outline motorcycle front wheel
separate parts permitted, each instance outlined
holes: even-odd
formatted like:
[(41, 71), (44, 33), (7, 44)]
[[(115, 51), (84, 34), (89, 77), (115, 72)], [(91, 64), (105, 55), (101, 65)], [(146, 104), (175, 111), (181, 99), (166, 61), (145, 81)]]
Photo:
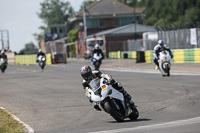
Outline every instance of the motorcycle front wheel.
[(42, 69), (44, 69), (45, 65), (45, 63), (44, 62), (40, 62), (39, 65), (41, 68)]
[(98, 61), (96, 62), (95, 63), (95, 70), (99, 70), (100, 64)]
[(4, 73), (6, 68), (6, 66), (1, 66), (1, 70), (3, 74)]
[(136, 120), (139, 116), (139, 112), (136, 107), (135, 105), (130, 105), (130, 107), (132, 111), (133, 112), (129, 115), (129, 119), (132, 120)]
[(118, 122), (123, 122), (124, 121), (124, 117), (121, 111), (118, 109), (117, 108), (115, 104), (112, 100), (110, 100), (104, 103), (104, 107), (107, 113), (108, 113)]
[(167, 69), (167, 75), (169, 78), (170, 74), (170, 68), (168, 64)]

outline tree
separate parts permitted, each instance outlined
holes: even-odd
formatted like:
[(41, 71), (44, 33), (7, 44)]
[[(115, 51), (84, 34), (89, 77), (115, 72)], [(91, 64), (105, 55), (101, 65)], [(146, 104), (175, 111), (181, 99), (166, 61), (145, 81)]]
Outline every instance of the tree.
[[(68, 34), (69, 39), (68, 37), (68, 43), (70, 43), (75, 42), (78, 38), (78, 30), (71, 30)], [(72, 54), (72, 57), (76, 57), (76, 49), (75, 45), (72, 45), (69, 47)]]
[(25, 44), (25, 48), (21, 50), (20, 50), (19, 54), (36, 54), (38, 51), (37, 47), (32, 43), (34, 42), (30, 42), (30, 43)]
[(68, 1), (64, 2), (60, 0), (44, 0), (44, 2), (40, 3), (41, 9), (41, 10), (38, 14), (37, 12), (38, 17), (42, 19), (45, 25), (39, 27), (39, 29), (43, 32), (39, 33), (35, 33), (34, 35), (35, 39), (37, 39), (39, 43), (44, 35), (44, 34), (48, 33), (48, 28), (50, 25), (57, 24), (64, 24), (67, 20), (68, 18), (74, 14), (74, 10), (71, 5)]
[(68, 1), (67, 2), (63, 2), (59, 0), (46, 0), (42, 3), (40, 3), (41, 7), (41, 12), (36, 14), (38, 14), (38, 15), (44, 22), (47, 26), (53, 24), (62, 24), (66, 22), (68, 18), (68, 17), (72, 16), (74, 10), (73, 9)]
[(189, 23), (197, 23), (200, 19), (200, 10), (199, 8), (200, 4), (200, 0), (158, 0), (146, 0), (146, 4), (147, 10), (146, 15), (144, 19), (144, 24), (154, 26), (161, 26), (180, 25), (185, 25)]

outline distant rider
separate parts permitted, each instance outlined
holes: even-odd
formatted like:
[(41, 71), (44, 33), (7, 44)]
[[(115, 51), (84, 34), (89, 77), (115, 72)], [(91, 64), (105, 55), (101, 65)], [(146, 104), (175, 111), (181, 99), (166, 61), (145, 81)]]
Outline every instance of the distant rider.
[(167, 50), (169, 53), (172, 59), (173, 57), (173, 55), (170, 49), (170, 48), (165, 45), (163, 40), (159, 40), (158, 43), (154, 48), (154, 52), (153, 56), (154, 54), (154, 59), (153, 60), (156, 66), (155, 70), (156, 68), (156, 71), (159, 67), (159, 62), (158, 64), (159, 57), (159, 53), (164, 50)]
[[(93, 72), (90, 66), (86, 65), (84, 66), (80, 69), (80, 73), (83, 79), (83, 80), (82, 84), (84, 89), (86, 89), (86, 87), (90, 87), (89, 84), (92, 80), (98, 77), (100, 78), (104, 78), (107, 79), (108, 83), (109, 84), (110, 84), (117, 90), (123, 94), (125, 99), (128, 101), (126, 102), (130, 102), (131, 98), (131, 97), (125, 90), (120, 82), (118, 82), (111, 77), (111, 75), (105, 74), (100, 71), (94, 70)], [(99, 106), (95, 103), (94, 108), (95, 109), (100, 111), (101, 110)], [(91, 99), (90, 100), (89, 98), (90, 102), (92, 102)]]
[(35, 62), (39, 62), (38, 58), (41, 54), (41, 56), (45, 56), (46, 59), (46, 57), (45, 53), (43, 53), (41, 49), (39, 49), (37, 55), (37, 61)]
[(5, 63), (7, 64), (7, 55), (5, 54), (5, 50), (3, 49), (1, 50), (0, 59), (2, 58), (5, 59)]
[(98, 42), (95, 46), (95, 48), (93, 52), (92, 53), (92, 59), (93, 59), (95, 54), (97, 55), (95, 56), (100, 56), (103, 57), (99, 60), (100, 64), (102, 63), (102, 59), (104, 59), (104, 55), (101, 49), (100, 48)]

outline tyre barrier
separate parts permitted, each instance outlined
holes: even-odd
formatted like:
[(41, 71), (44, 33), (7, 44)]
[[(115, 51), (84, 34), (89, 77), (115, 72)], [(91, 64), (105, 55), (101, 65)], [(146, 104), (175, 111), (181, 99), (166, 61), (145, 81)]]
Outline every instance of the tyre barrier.
[(146, 63), (152, 63), (153, 61), (153, 55), (154, 51), (152, 50), (147, 50), (149, 51), (145, 51), (145, 59)]
[(122, 51), (119, 51), (115, 52), (109, 52), (109, 58), (114, 59), (119, 59), (121, 58), (124, 59), (122, 58), (127, 59), (125, 58), (132, 59), (136, 59), (136, 51), (126, 51), (120, 52)]
[(145, 61), (145, 52), (143, 51), (137, 51), (136, 54), (136, 63), (144, 63)]
[[(125, 59), (127, 58), (132, 59), (136, 59), (137, 64), (138, 63), (143, 62), (149, 63), (153, 63), (153, 55), (154, 51), (152, 50), (149, 50), (145, 51), (127, 51), (119, 52), (121, 51), (115, 52), (109, 52), (109, 58), (121, 58)], [(176, 49), (172, 50), (173, 56), (174, 56), (172, 60), (170, 61), (173, 63), (200, 63), (200, 48), (196, 48), (198, 49)]]
[[(35, 61), (37, 60), (37, 55), (33, 54), (34, 55), (15, 55), (15, 64), (26, 65), (34, 65), (39, 64)], [(51, 54), (46, 54), (46, 64), (48, 65), (52, 64), (51, 59)]]
[(120, 56), (121, 52), (119, 51), (115, 52), (109, 52), (109, 58), (114, 59), (120, 59), (121, 58), (121, 54)]

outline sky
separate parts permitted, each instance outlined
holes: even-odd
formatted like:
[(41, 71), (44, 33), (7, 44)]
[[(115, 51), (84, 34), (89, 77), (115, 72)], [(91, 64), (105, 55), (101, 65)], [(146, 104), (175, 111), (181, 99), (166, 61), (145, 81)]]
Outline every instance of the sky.
[[(11, 50), (17, 52), (24, 48), (25, 44), (32, 42), (38, 47), (38, 44), (36, 40), (33, 35), (34, 33), (38, 33), (42, 32), (37, 28), (39, 27), (43, 25), (44, 25), (41, 19), (37, 16), (37, 12), (40, 12), (40, 7), (41, 9), (40, 3), (44, 1), (45, 0), (0, 0), (0, 31), (8, 30), (9, 36), (10, 51)], [(79, 10), (81, 5), (84, 0), (62, 0), (65, 1), (69, 1), (76, 12)], [(2, 49), (2, 43), (0, 40), (0, 49)], [(4, 40), (6, 36), (5, 32), (4, 31)], [(0, 39), (2, 39), (1, 35), (0, 34)]]

